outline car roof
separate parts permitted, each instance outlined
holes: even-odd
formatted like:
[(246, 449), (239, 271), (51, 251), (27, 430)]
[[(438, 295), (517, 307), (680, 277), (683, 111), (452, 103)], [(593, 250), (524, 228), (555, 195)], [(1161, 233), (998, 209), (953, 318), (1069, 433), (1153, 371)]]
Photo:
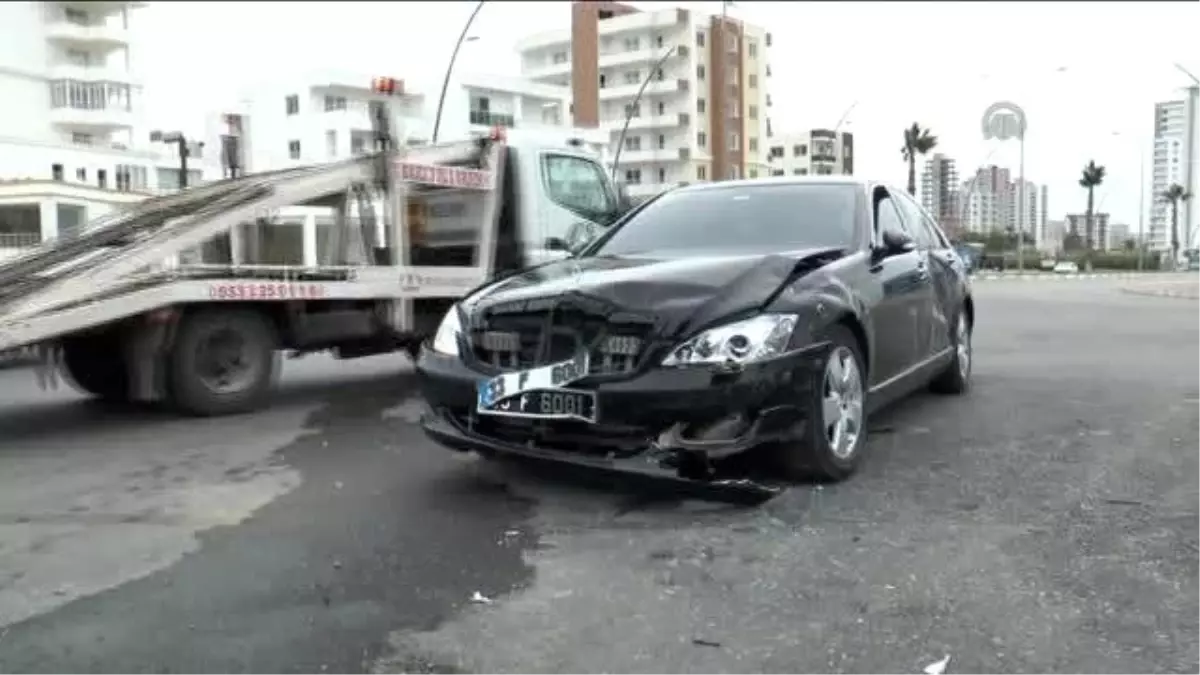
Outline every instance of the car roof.
[(773, 185), (840, 185), (853, 186), (864, 188), (880, 183), (855, 176), (833, 175), (799, 176), (777, 176), (758, 178), (729, 180), (688, 184), (673, 190), (679, 192), (687, 192)]

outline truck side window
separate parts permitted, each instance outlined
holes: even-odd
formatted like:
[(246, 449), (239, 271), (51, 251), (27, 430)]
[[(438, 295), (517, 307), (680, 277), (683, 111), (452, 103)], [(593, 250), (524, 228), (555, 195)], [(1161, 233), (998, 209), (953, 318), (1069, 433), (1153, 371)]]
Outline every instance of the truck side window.
[(581, 216), (591, 219), (606, 216), (615, 210), (613, 198), (608, 186), (608, 181), (603, 169), (595, 162), (584, 158), (566, 155), (549, 154), (544, 156), (543, 163), (546, 189), (551, 200), (557, 204)]

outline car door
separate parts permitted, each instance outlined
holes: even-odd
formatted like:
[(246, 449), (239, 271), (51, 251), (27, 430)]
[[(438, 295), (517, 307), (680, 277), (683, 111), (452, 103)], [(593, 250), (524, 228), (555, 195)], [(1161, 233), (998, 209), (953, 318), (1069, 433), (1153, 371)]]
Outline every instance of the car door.
[(933, 292), (930, 305), (923, 313), (927, 355), (939, 354), (950, 347), (951, 322), (958, 307), (961, 303), (959, 281), (966, 273), (965, 263), (953, 249), (930, 215), (906, 193), (893, 194), (909, 227), (915, 233), (925, 266), (930, 274)]
[[(922, 307), (927, 306), (932, 292), (928, 274), (923, 271), (922, 254), (914, 247), (911, 251), (874, 257), (870, 270), (882, 287), (880, 301), (874, 312), (873, 328), (877, 347), (873, 381), (875, 385), (888, 383), (922, 359), (924, 351), (918, 319)], [(873, 190), (874, 214), (874, 248), (883, 251), (883, 232), (894, 230), (914, 239), (894, 200), (885, 188), (880, 187)]]

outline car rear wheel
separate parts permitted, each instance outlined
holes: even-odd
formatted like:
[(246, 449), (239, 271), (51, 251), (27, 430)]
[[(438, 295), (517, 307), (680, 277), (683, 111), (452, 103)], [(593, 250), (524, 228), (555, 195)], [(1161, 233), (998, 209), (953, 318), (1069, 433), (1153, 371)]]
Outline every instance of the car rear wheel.
[(787, 444), (780, 448), (779, 456), (782, 473), (789, 479), (814, 478), (818, 480), (840, 481), (852, 474), (857, 467), (867, 435), (866, 404), (866, 374), (863, 357), (857, 339), (846, 327), (839, 325), (830, 328), (827, 339), (833, 344), (812, 392), (811, 418), (805, 425), (805, 437), (799, 442)]
[(930, 389), (938, 393), (953, 394), (962, 394), (969, 391), (973, 362), (972, 328), (966, 312), (960, 309), (953, 324), (954, 328), (951, 337), (951, 347), (954, 351), (953, 359), (947, 366), (930, 384)]

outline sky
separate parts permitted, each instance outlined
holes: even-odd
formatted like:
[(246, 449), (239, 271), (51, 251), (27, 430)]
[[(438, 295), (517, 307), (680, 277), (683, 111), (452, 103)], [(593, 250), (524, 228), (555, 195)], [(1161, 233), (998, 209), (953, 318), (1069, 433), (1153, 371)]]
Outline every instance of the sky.
[[(769, 28), (773, 34), (770, 118), (776, 134), (832, 126), (849, 110), (844, 129), (855, 133), (856, 174), (904, 185), (908, 171), (900, 155), (903, 129), (915, 121), (939, 136), (939, 150), (956, 160), (964, 180), (985, 162), (1018, 169), (1018, 143), (985, 141), (980, 130), (983, 111), (997, 100), (1017, 103), (1028, 115), (1024, 173), (1029, 180), (1048, 185), (1050, 218), (1083, 211), (1087, 194), (1076, 184), (1083, 166), (1091, 159), (1107, 167), (1108, 177), (1097, 193), (1098, 210), (1110, 212), (1114, 222), (1138, 226), (1139, 161), (1150, 156), (1154, 102), (1181, 98), (1190, 80), (1171, 64), (1179, 63), (1200, 77), (1200, 2), (759, 2), (740, 0), (727, 9), (732, 16)], [(136, 69), (144, 85), (147, 122), (202, 133), (203, 114), (237, 99), (257, 83), (329, 70), (396, 76), (436, 92), (457, 37), (475, 2), (160, 2), (139, 11), (135, 28)], [(481, 10), (455, 67), (457, 72), (520, 75), (514, 45), (524, 35), (569, 26), (570, 3), (489, 1)], [(669, 3), (703, 12), (720, 13), (721, 2)], [(667, 3), (632, 2), (642, 7)]]

